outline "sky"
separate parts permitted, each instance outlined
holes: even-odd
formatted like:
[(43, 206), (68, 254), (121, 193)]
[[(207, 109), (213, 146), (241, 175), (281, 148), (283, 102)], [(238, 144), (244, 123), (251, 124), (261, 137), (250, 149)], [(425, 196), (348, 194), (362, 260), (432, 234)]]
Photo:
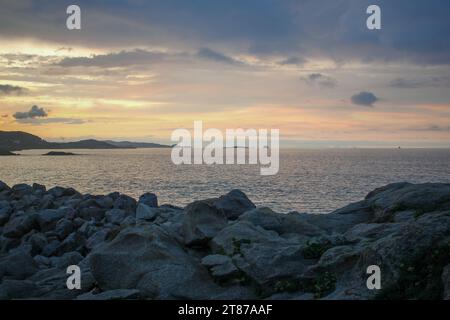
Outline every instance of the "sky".
[[(283, 146), (294, 147), (449, 147), (450, 140), (450, 0), (370, 0), (165, 0), (91, 1), (0, 0), (0, 130), (19, 130), (35, 134), (51, 141), (69, 141), (88, 138), (161, 142), (168, 143), (173, 130), (180, 128), (192, 129), (194, 121), (202, 120), (204, 128), (233, 129), (238, 128), (279, 129)], [(370, 30), (366, 27), (367, 7), (375, 3), (381, 8), (382, 30)], [(68, 30), (66, 8), (75, 3), (81, 8), (81, 30)]]

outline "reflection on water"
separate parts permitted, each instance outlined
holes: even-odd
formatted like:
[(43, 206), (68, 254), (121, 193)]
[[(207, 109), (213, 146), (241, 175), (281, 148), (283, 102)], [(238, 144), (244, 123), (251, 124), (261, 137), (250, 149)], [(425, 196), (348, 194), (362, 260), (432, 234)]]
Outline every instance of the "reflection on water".
[(274, 176), (261, 176), (257, 165), (188, 165), (176, 166), (172, 164), (170, 157), (170, 149), (137, 149), (133, 150), (66, 150), (83, 155), (76, 156), (50, 157), (40, 156), (50, 150), (33, 150), (20, 152), (22, 157), (0, 157), (0, 179), (11, 185), (24, 182), (29, 183), (37, 182), (51, 187), (56, 185), (73, 187), (83, 193), (102, 194), (117, 191), (136, 197), (145, 192), (153, 192), (157, 194), (161, 203), (168, 203), (181, 206), (195, 200), (218, 196), (236, 188), (242, 189), (258, 206), (268, 206), (277, 211), (286, 212), (294, 210), (313, 213), (326, 213), (354, 201), (362, 199), (369, 191), (388, 183), (401, 181), (420, 182), (450, 182), (450, 150), (402, 149), (341, 149), (319, 150), (282, 150), (280, 156), (280, 172)]

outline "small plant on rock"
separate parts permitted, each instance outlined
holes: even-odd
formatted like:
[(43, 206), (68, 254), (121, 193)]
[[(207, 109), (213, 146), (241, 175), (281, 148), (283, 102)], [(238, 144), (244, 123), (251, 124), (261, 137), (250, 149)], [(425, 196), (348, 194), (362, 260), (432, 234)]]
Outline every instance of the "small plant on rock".
[(315, 279), (313, 288), (314, 292), (314, 297), (317, 299), (321, 298), (335, 290), (336, 278), (334, 274), (327, 272), (323, 272), (325, 273), (321, 274)]
[(303, 257), (306, 259), (320, 259), (320, 258), (326, 251), (332, 247), (331, 243), (328, 241), (320, 243), (310, 243), (308, 240), (307, 245), (307, 246), (303, 251)]

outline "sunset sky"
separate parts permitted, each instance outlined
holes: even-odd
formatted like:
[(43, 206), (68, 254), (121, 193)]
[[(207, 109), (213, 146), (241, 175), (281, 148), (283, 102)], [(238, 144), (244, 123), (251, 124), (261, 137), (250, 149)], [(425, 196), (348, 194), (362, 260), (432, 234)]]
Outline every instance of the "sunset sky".
[[(0, 130), (21, 130), (55, 141), (92, 138), (162, 142), (169, 143), (172, 130), (179, 128), (192, 128), (194, 120), (202, 120), (207, 128), (280, 128), (283, 146), (395, 146), (450, 147), (450, 1), (398, 0), (375, 1), (355, 0), (190, 0), (66, 1), (0, 0)], [(82, 30), (69, 31), (66, 27), (66, 7), (77, 3), (82, 9)], [(376, 3), (382, 8), (382, 30), (366, 29), (366, 7)]]

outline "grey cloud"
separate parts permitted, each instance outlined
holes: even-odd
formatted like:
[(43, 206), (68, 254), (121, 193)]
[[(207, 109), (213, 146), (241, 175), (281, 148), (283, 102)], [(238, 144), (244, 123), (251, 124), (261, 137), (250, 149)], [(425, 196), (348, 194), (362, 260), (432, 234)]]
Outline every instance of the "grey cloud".
[(432, 124), (431, 125), (419, 127), (410, 127), (405, 129), (408, 131), (420, 131), (439, 132), (450, 132), (450, 126), (443, 126)]
[(390, 87), (393, 87), (403, 89), (429, 88), (430, 87), (450, 87), (450, 77), (430, 77), (432, 78), (413, 79), (409, 79), (399, 78), (392, 80), (389, 84)]
[(238, 64), (241, 63), (233, 58), (221, 53), (208, 48), (201, 48), (198, 52), (197, 54), (199, 57), (218, 62), (229, 64)]
[(86, 67), (115, 67), (148, 64), (159, 62), (163, 60), (167, 57), (167, 54), (160, 52), (156, 52), (139, 49), (136, 49), (131, 51), (123, 51), (101, 55), (94, 55), (90, 57), (68, 57), (61, 60), (57, 65), (64, 67), (77, 67), (81, 66)]
[(306, 63), (307, 61), (306, 59), (298, 57), (289, 57), (285, 59), (280, 61), (278, 64), (283, 65), (302, 65)]
[(6, 84), (7, 85), (0, 85), (0, 95), (21, 95), (26, 93), (28, 91), (24, 88), (19, 86), (15, 86)]
[(82, 119), (72, 118), (46, 118), (42, 119), (32, 118), (25, 118), (23, 119), (17, 119), (17, 121), (23, 124), (41, 125), (45, 124), (58, 123), (72, 125), (84, 124), (86, 121)]
[(333, 78), (330, 76), (319, 73), (312, 73), (307, 76), (307, 77), (303, 79), (308, 83), (312, 85), (317, 85), (324, 88), (332, 88), (337, 86), (337, 80)]
[(242, 62), (238, 61), (233, 58), (214, 50), (205, 47), (193, 54), (181, 52), (170, 52), (150, 51), (141, 49), (127, 50), (129, 51), (112, 52), (107, 54), (95, 55), (88, 57), (66, 57), (54, 65), (67, 68), (74, 67), (96, 67), (107, 68), (144, 65), (149, 65), (163, 63), (188, 62), (192, 59), (198, 58), (205, 59), (217, 62), (236, 65), (243, 64)]
[(40, 118), (45, 117), (49, 116), (48, 115), (44, 109), (35, 105), (33, 106), (32, 106), (30, 110), (26, 112), (17, 112), (12, 116), (17, 120), (32, 119), (40, 117)]
[(371, 107), (379, 100), (378, 96), (377, 98), (373, 93), (364, 91), (359, 93), (352, 96), (351, 99), (352, 103), (358, 105), (362, 106)]
[[(450, 42), (446, 41), (450, 28), (448, 16), (450, 1), (440, 0), (376, 0), (382, 9), (383, 24), (381, 32), (368, 31), (365, 22), (367, 17), (366, 10), (373, 0), (342, 0), (338, 1), (324, 0), (309, 1), (305, 0), (282, 0), (274, 1), (246, 0), (212, 1), (208, 0), (188, 1), (184, 0), (162, 1), (114, 1), (105, 5), (104, 1), (80, 0), (76, 3), (85, 8), (83, 21), (89, 31), (68, 35), (59, 18), (64, 10), (64, 5), (56, 5), (50, 1), (26, 0), (11, 1), (3, 1), (0, 13), (0, 35), (6, 39), (29, 38), (59, 43), (63, 47), (73, 46), (121, 48), (151, 45), (165, 47), (181, 47), (185, 50), (202, 47), (206, 43), (214, 43), (244, 54), (251, 52), (260, 55), (282, 54), (286, 56), (323, 57), (345, 62), (354, 60), (388, 62), (392, 61), (409, 62), (423, 65), (434, 64), (450, 64)], [(36, 12), (37, 5), (40, 10)]]

